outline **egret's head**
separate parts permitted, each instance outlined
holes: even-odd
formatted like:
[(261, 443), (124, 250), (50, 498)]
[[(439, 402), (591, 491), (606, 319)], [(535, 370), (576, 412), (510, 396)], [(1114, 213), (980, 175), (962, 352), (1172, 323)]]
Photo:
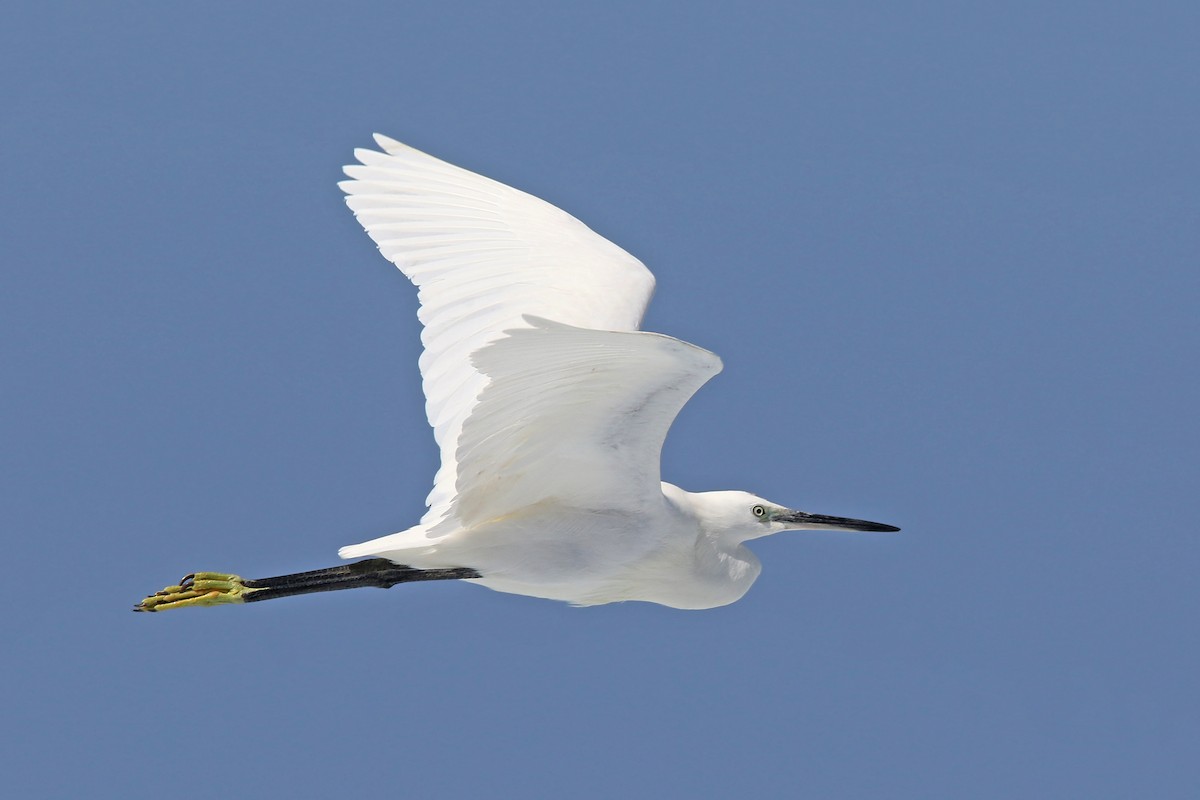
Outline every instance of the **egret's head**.
[(821, 529), (876, 532), (894, 532), (900, 529), (890, 525), (856, 519), (808, 513), (781, 506), (749, 493), (737, 491), (722, 491), (693, 494), (694, 506), (703, 525), (728, 538), (744, 541), (788, 530), (806, 530)]

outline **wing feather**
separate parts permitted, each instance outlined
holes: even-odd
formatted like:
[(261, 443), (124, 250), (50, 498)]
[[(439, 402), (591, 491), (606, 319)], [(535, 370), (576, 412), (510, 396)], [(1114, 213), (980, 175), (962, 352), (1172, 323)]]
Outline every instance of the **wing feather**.
[(360, 164), (345, 167), (350, 180), (341, 182), (349, 206), (384, 255), (418, 287), (424, 351), (420, 359), (427, 414), (443, 459), (427, 502), (431, 508), (424, 520), (431, 523), (445, 517), (456, 494), (461, 433), (489, 380), (472, 361), (471, 355), (500, 338), (504, 331), (529, 327), (524, 315), (533, 315), (580, 328), (621, 331), (636, 331), (653, 292), (654, 278), (640, 261), (598, 235), (569, 214), (533, 196), (439, 160), (379, 134), (375, 139), (383, 152), (361, 148), (354, 153)]

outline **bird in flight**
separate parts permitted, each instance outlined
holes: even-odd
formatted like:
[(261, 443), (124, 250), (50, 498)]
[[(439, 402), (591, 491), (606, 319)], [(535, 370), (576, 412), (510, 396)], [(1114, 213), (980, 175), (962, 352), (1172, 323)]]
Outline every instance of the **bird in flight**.
[(419, 361), (429, 420), (442, 458), (421, 522), (406, 530), (339, 549), (341, 558), (365, 560), (309, 572), (259, 579), (199, 571), (139, 602), (136, 612), (243, 603), (305, 593), (453, 578), (508, 592), (588, 606), (635, 599), (683, 609), (711, 608), (735, 602), (753, 585), (762, 567), (745, 542), (782, 531), (820, 529), (880, 532), (900, 530), (890, 525), (790, 509), (743, 491), (690, 492), (660, 480), (660, 454), (669, 426), (688, 399), (722, 368), (717, 355), (672, 337), (638, 330), (656, 281), (642, 263), (568, 214), (535, 197), (376, 134), (379, 150), (356, 149), (358, 164), (346, 167), (346, 202), (381, 252), (418, 287), (424, 351)]

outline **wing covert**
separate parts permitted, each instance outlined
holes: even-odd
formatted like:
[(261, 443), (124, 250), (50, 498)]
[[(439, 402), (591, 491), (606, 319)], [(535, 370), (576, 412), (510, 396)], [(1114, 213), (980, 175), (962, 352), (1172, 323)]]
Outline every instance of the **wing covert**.
[(473, 362), (490, 380), (462, 431), (457, 452), (458, 480), (452, 511), (454, 524), (469, 527), (549, 499), (578, 508), (640, 508), (661, 500), (660, 455), (670, 425), (687, 400), (722, 367), (719, 358), (706, 350), (664, 335), (640, 332), (614, 332), (583, 329), (529, 316), (526, 328), (516, 329), (474, 354)]

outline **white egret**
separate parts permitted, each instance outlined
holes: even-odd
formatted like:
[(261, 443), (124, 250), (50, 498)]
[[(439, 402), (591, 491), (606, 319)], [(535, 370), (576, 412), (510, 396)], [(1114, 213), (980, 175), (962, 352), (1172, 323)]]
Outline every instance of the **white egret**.
[(660, 480), (660, 452), (669, 426), (687, 399), (722, 368), (718, 356), (684, 341), (638, 329), (655, 281), (642, 263), (561, 210), (532, 196), (377, 135), (381, 151), (357, 149), (358, 165), (345, 167), (347, 203), (378, 247), (418, 288), (424, 350), (419, 362), (429, 417), (442, 460), (422, 520), (407, 530), (340, 549), (341, 558), (368, 560), (311, 572), (254, 580), (221, 573), (195, 573), (140, 602), (135, 611), (248, 602), (302, 593), (426, 580), (461, 579), (502, 591), (589, 605), (637, 599), (690, 610), (715, 607), (739, 600), (759, 575), (760, 564), (745, 542), (786, 530), (896, 531), (895, 526), (792, 510), (740, 490), (692, 493)]

